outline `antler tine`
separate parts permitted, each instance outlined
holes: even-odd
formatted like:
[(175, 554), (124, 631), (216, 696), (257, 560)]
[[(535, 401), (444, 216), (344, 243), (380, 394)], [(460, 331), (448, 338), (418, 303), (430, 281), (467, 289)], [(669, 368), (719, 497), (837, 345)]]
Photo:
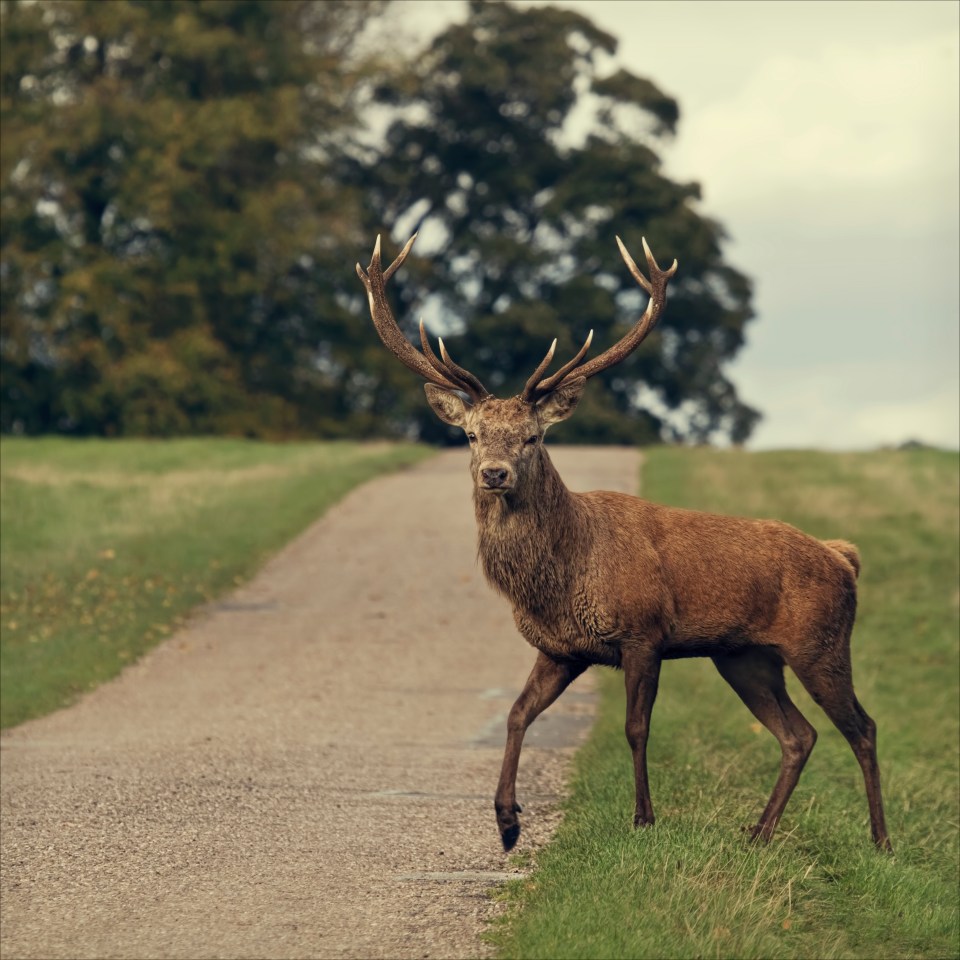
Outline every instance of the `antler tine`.
[[(666, 302), (667, 283), (677, 270), (677, 260), (665, 271), (661, 270), (645, 240), (642, 241), (650, 275), (649, 281), (640, 271), (618, 236), (617, 242), (622, 256), (631, 274), (639, 285), (651, 296), (642, 316), (628, 333), (613, 346), (575, 370), (575, 376), (588, 378), (622, 361), (634, 351), (652, 330), (661, 315)], [(554, 390), (559, 385), (559, 381), (551, 386)]]
[(459, 380), (464, 383), (468, 393), (474, 395), (474, 399), (481, 399), (491, 396), (490, 392), (486, 389), (476, 376), (454, 362), (449, 355), (443, 342), (442, 338), (438, 337), (438, 342), (442, 359), (448, 375), (452, 374)]
[(378, 234), (370, 262), (365, 272), (358, 262), (356, 271), (367, 292), (371, 316), (376, 330), (382, 342), (394, 355), (410, 369), (428, 381), (447, 390), (458, 390), (466, 393), (476, 401), (489, 394), (475, 377), (458, 367), (445, 368), (437, 361), (433, 363), (407, 340), (398, 325), (385, 294), (385, 283), (402, 264), (411, 250), (418, 234), (414, 234), (406, 244), (391, 265), (384, 272), (381, 262), (381, 239)]
[(421, 318), (419, 322), (419, 331), (422, 350), (424, 355), (433, 368), (446, 377), (447, 373), (441, 361), (436, 356), (429, 342), (423, 319)]
[[(417, 230), (407, 242), (393, 262), (383, 274), (384, 284), (388, 281), (405, 260), (413, 246), (418, 236)], [(380, 237), (378, 234), (375, 252), (379, 258), (379, 247)]]
[[(645, 237), (641, 237), (642, 246), (644, 251), (648, 266), (652, 278), (656, 276), (668, 279), (672, 277), (676, 272), (678, 268), (678, 263), (675, 257), (669, 268), (665, 271), (661, 270), (650, 249)], [(629, 254), (619, 237), (615, 237), (622, 252), (629, 258)]]
[(550, 377), (543, 381), (538, 385), (540, 394), (550, 391), (556, 387), (582, 360), (591, 345), (594, 331), (591, 328), (583, 345), (577, 355)]
[(528, 402), (532, 401), (536, 394), (536, 387), (541, 377), (552, 361), (558, 341), (555, 337), (544, 358), (530, 377), (526, 383), (523, 391), (521, 397)]
[(593, 336), (593, 330), (591, 329), (585, 342), (574, 358), (569, 361), (547, 379), (539, 380), (553, 356), (553, 352), (557, 342), (555, 338), (547, 357), (541, 364), (527, 382), (521, 397), (528, 402), (533, 402), (555, 388), (582, 360), (590, 346)]
[(644, 237), (642, 243), (650, 275), (650, 280), (639, 269), (620, 238), (615, 238), (622, 257), (629, 271), (637, 283), (651, 296), (644, 313), (627, 335), (606, 351), (584, 365), (579, 366), (592, 341), (593, 333), (592, 329), (583, 346), (575, 357), (550, 377), (538, 382), (537, 378), (545, 371), (546, 365), (542, 364), (527, 383), (521, 398), (530, 403), (556, 389), (573, 376), (586, 379), (625, 359), (638, 346), (654, 327), (665, 305), (667, 283), (677, 270), (678, 266), (676, 259), (668, 270), (661, 271)]
[[(641, 272), (619, 236), (614, 237), (620, 253), (629, 271), (635, 280), (649, 295), (653, 296), (653, 288), (648, 280)], [(647, 260), (649, 269), (652, 255), (644, 237), (642, 243)]]
[[(622, 257), (631, 274), (639, 285), (650, 295), (654, 297), (654, 288), (637, 266), (618, 235), (616, 241)], [(648, 267), (652, 278), (657, 279), (661, 278), (668, 279), (674, 275), (678, 267), (676, 258), (669, 269), (665, 271), (660, 269), (644, 237), (641, 240)]]
[[(437, 357), (432, 348), (422, 319), (419, 323), (419, 330), (422, 349), (424, 354), (431, 366), (444, 377), (457, 382), (457, 387), (477, 399), (481, 399), (490, 395), (477, 378), (454, 363), (444, 351), (443, 341), (438, 338), (440, 345), (441, 351), (449, 362), (443, 362)], [(455, 371), (462, 371), (463, 376)]]

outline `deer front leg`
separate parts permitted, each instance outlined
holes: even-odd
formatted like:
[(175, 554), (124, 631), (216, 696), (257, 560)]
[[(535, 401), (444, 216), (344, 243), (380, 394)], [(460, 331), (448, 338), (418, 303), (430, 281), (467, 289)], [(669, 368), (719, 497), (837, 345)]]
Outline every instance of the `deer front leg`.
[(503, 762), (495, 799), (496, 816), (504, 850), (509, 851), (516, 844), (521, 829), (517, 814), (522, 810), (516, 802), (515, 783), (522, 743), (526, 730), (539, 714), (555, 701), (571, 682), (585, 670), (588, 664), (571, 661), (556, 661), (540, 652), (522, 691), (511, 709), (508, 719), (508, 731)]
[(649, 791), (646, 757), (646, 749), (651, 713), (657, 691), (661, 660), (658, 651), (639, 644), (623, 644), (621, 661), (625, 674), (627, 702), (625, 733), (633, 754), (636, 788), (635, 827), (653, 824), (655, 819)]

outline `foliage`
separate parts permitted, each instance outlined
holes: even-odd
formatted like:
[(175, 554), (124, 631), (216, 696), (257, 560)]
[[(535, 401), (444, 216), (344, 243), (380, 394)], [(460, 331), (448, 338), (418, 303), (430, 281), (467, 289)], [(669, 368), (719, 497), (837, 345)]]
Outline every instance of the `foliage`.
[(353, 487), (374, 475), (420, 460), (428, 450), (408, 445), (338, 443), (277, 445), (235, 440), (180, 440), (163, 442), (9, 438), (3, 441), (0, 481), (4, 531), (0, 552), (0, 626), (2, 630), (2, 726), (8, 726), (59, 707), (116, 673), (167, 635), (193, 606), (209, 601), (252, 573), (265, 559)]
[(621, 676), (604, 670), (597, 724), (580, 755), (565, 819), (534, 873), (508, 891), (508, 921), (492, 932), (502, 957), (946, 957), (958, 954), (958, 674), (958, 462), (957, 455), (926, 451), (844, 455), (797, 453), (746, 454), (664, 449), (649, 453), (643, 491), (653, 499), (729, 513), (782, 517), (820, 536), (855, 539), (863, 556), (858, 624), (853, 637), (854, 679), (859, 698), (878, 724), (881, 769), (894, 857), (877, 853), (872, 846), (861, 773), (846, 742), (789, 674), (790, 694), (819, 731), (819, 740), (770, 846), (750, 846), (737, 827), (755, 822), (775, 778), (780, 756), (775, 742), (728, 689), (707, 659), (665, 663), (649, 747), (651, 784), (658, 822), (651, 830), (632, 831), (633, 769), (623, 733), (624, 702)]
[(343, 303), (346, 259), (359, 240), (358, 197), (342, 186), (337, 166), (364, 76), (351, 50), (368, 17), (382, 6), (374, 0), (331, 3), (162, 0), (105, 3), (4, 2), (2, 26), (3, 338), (3, 430), (149, 435), (221, 432), (235, 434), (338, 433), (347, 408), (345, 383), (354, 364), (357, 321)]
[[(621, 334), (644, 300), (616, 256), (612, 235), (619, 231), (636, 253), (644, 231), (661, 257), (682, 263), (665, 321), (633, 359), (593, 384), (568, 438), (604, 442), (748, 435), (758, 415), (741, 403), (721, 367), (739, 349), (750, 313), (750, 283), (721, 259), (721, 226), (694, 211), (700, 188), (665, 178), (653, 146), (677, 128), (679, 105), (652, 82), (623, 69), (603, 73), (597, 64), (616, 49), (616, 40), (573, 11), (471, 2), (466, 23), (451, 27), (410, 59), (371, 56), (370, 30), (389, 26), (389, 0), (75, 0), (0, 0), (0, 78), (3, 330), (0, 339), (0, 429), (7, 432), (169, 436), (187, 434), (368, 436), (374, 434), (449, 439), (423, 402), (420, 384), (383, 351), (370, 328), (352, 264), (371, 248), (373, 234), (414, 222), (426, 226), (421, 255), (441, 237), (442, 255), (412, 260), (393, 283), (405, 309), (419, 291), (434, 291), (431, 310), (467, 330), (455, 346), (494, 388), (514, 389), (533, 368), (555, 334), (569, 356), (592, 323), (600, 350)], [(385, 141), (363, 127), (377, 89), (381, 110), (392, 120)], [(583, 144), (571, 140), (573, 117), (588, 112), (593, 122)]]
[[(596, 351), (617, 340), (646, 303), (618, 257), (613, 238), (618, 232), (643, 263), (639, 237), (644, 232), (666, 266), (674, 256), (681, 264), (662, 326), (618, 372), (593, 381), (575, 421), (564, 430), (570, 442), (641, 442), (682, 437), (701, 441), (721, 432), (740, 442), (750, 433), (758, 414), (741, 403), (721, 367), (743, 344), (743, 327), (751, 317), (749, 281), (721, 260), (722, 227), (694, 211), (700, 187), (667, 179), (652, 145), (676, 131), (679, 105), (653, 83), (623, 69), (605, 76), (597, 65), (617, 48), (616, 40), (573, 11), (553, 8), (521, 9), (510, 4), (472, 2), (467, 22), (449, 27), (414, 61), (406, 85), (380, 94), (406, 108), (388, 130), (388, 147), (364, 195), (384, 224), (412, 223), (443, 250), (428, 267), (425, 259), (394, 281), (407, 305), (420, 289), (436, 292), (432, 312), (466, 331), (460, 338), (445, 337), (457, 356), (495, 392), (517, 392), (557, 335), (558, 359), (573, 356), (592, 326)], [(420, 406), (414, 413), (423, 436), (440, 437), (444, 430)], [(576, 127), (590, 126), (581, 143), (576, 142)]]

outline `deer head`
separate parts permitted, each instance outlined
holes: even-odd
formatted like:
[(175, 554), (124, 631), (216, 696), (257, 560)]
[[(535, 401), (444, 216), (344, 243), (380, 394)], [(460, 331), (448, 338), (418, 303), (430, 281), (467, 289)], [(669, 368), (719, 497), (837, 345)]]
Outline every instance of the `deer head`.
[(665, 306), (667, 283), (677, 269), (676, 259), (667, 271), (660, 270), (644, 238), (643, 247), (650, 276), (649, 280), (641, 272), (618, 236), (616, 242), (626, 265), (634, 279), (651, 296), (644, 314), (622, 339), (599, 356), (583, 363), (593, 337), (592, 329), (578, 353), (551, 376), (544, 376), (555, 355), (556, 338), (519, 395), (502, 401), (492, 396), (474, 375), (454, 362), (439, 337), (439, 359), (430, 345), (422, 320), (420, 326), (421, 353), (401, 333), (385, 295), (385, 284), (406, 259), (416, 238), (415, 233), (386, 271), (382, 269), (379, 235), (367, 271), (357, 264), (356, 270), (366, 289), (374, 325), (383, 343), (402, 362), (429, 382), (425, 386), (428, 401), (440, 420), (463, 429), (472, 447), (471, 471), (477, 491), (494, 496), (502, 496), (523, 487), (540, 466), (542, 438), (550, 425), (568, 418), (575, 411), (588, 378), (622, 361), (634, 351), (655, 326)]

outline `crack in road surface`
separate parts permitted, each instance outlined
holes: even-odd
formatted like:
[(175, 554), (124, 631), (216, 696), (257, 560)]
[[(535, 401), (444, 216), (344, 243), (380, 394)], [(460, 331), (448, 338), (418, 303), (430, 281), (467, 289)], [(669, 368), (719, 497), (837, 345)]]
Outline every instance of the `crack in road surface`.
[[(186, 627), (129, 669), (70, 708), (2, 735), (0, 949), (4, 958), (163, 957), (469, 957), (486, 953), (480, 934), (497, 909), (487, 891), (516, 872), (500, 848), (492, 801), (505, 733), (504, 717), (533, 663), (534, 653), (516, 633), (507, 603), (489, 590), (475, 562), (475, 534), (466, 453), (456, 450), (357, 489), (270, 562), (250, 584), (198, 614)], [(542, 845), (556, 824), (569, 757), (593, 716), (589, 673), (530, 728), (517, 791), (525, 810), (520, 851)], [(570, 488), (635, 490), (639, 455), (624, 449), (559, 448), (550, 450)]]

